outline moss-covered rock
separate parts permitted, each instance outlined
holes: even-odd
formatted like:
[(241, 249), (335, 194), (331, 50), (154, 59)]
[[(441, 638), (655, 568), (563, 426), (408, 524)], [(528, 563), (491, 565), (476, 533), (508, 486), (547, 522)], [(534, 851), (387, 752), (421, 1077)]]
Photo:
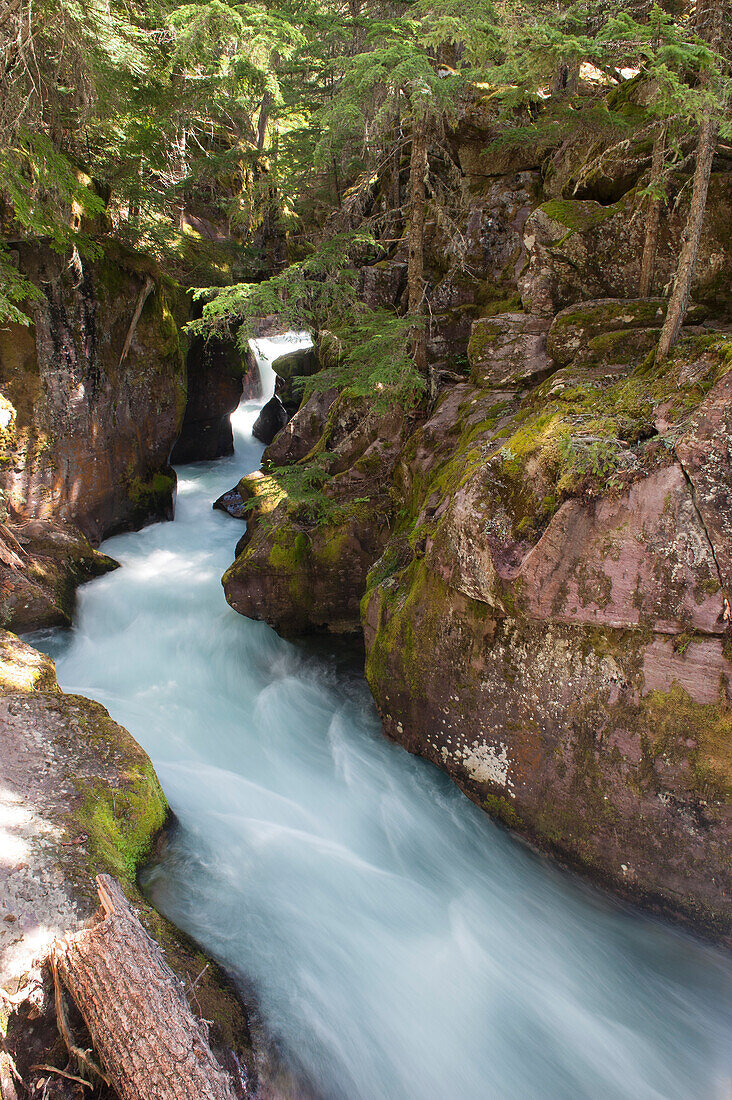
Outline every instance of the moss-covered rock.
[(648, 362), (603, 376), (574, 362), (524, 395), (464, 385), (445, 395), (430, 419), (410, 438), (396, 467), (395, 491), (401, 500), (391, 538), (370, 573), (362, 606), (368, 678), (388, 734), (443, 767), (484, 808), (540, 845), (620, 892), (675, 914), (725, 940), (732, 937), (729, 909), (731, 764), (726, 744), (732, 677), (727, 608), (732, 530), (725, 501), (732, 487), (728, 457), (730, 385), (728, 336), (687, 336), (662, 370)]
[[(148, 855), (168, 817), (168, 807), (149, 758), (126, 730), (114, 722), (101, 704), (59, 691), (52, 661), (10, 633), (0, 632), (0, 723), (3, 732), (0, 759), (0, 840), (4, 857), (0, 863), (0, 887), (5, 915), (0, 927), (0, 984), (13, 989), (34, 961), (40, 960), (55, 937), (82, 926), (99, 908), (94, 875), (109, 872), (118, 878), (148, 931), (162, 946), (169, 964), (191, 993), (195, 987), (194, 1011), (212, 1022), (212, 1041), (228, 1068), (237, 1069), (231, 1055), (246, 1065), (255, 1084), (256, 1069), (247, 1017), (231, 983), (211, 959), (148, 904), (137, 888), (137, 870)], [(22, 1004), (17, 1014), (0, 1020), (9, 1048), (25, 1072), (43, 1051), (43, 1021), (31, 1020)], [(40, 1042), (34, 1059), (23, 1057)]]
[(550, 325), (546, 319), (522, 313), (507, 312), (488, 317), (473, 321), (467, 352), (471, 373), (471, 378), (476, 384), (489, 387), (503, 387), (522, 386), (534, 383), (550, 374), (555, 365), (547, 353), (547, 333)]
[(116, 874), (128, 891), (136, 891), (136, 872), (168, 817), (167, 805), (149, 759), (127, 731), (113, 721), (101, 705), (83, 697), (64, 694), (58, 690), (52, 661), (6, 631), (0, 640), (0, 669), (3, 751), (0, 769), (7, 821), (14, 823), (7, 838), (10, 845), (23, 850), (22, 858), (0, 866), (5, 903), (15, 919), (0, 931), (0, 956), (5, 977), (30, 963), (32, 955), (62, 930), (78, 926), (97, 908), (94, 875), (101, 872)]
[[(286, 636), (324, 630), (342, 634), (360, 629), (360, 602), (368, 570), (385, 545), (393, 502), (387, 488), (404, 429), (404, 415), (397, 407), (380, 416), (365, 402), (331, 394), (312, 398), (291, 422), (283, 448), (278, 448), (279, 437), (268, 451), (279, 461), (270, 461), (264, 471), (245, 477), (238, 489), (249, 510), (247, 533), (237, 546), (237, 558), (222, 577), (228, 603), (236, 610), (250, 617), (265, 620)], [(293, 463), (292, 458), (300, 452), (298, 425), (302, 422), (304, 438), (315, 441), (307, 454)]]
[(77, 586), (117, 567), (117, 562), (92, 548), (87, 539), (71, 525), (50, 524), (37, 521), (16, 532), (22, 547), (17, 568), (0, 563), (0, 620), (5, 627), (22, 633), (50, 627), (71, 626)]
[[(531, 312), (550, 317), (569, 304), (602, 297), (632, 299), (638, 290), (645, 224), (643, 218), (635, 216), (638, 200), (633, 190), (609, 206), (589, 199), (556, 199), (542, 204), (531, 214), (524, 228), (524, 242), (529, 260), (518, 281), (524, 307)], [(732, 260), (728, 246), (728, 226), (732, 208), (732, 172), (712, 173), (692, 297), (723, 317), (732, 314), (730, 287)], [(688, 210), (688, 187), (677, 202), (670, 201), (661, 218), (653, 289), (660, 293), (674, 273)], [(676, 181), (680, 192), (684, 181)]]

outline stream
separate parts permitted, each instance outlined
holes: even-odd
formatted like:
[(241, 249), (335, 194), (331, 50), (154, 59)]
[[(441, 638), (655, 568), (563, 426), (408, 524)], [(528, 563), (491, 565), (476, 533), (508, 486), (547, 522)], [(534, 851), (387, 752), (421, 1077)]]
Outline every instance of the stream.
[[(242, 403), (234, 416), (235, 456), (179, 468), (176, 519), (107, 540), (103, 548), (124, 566), (80, 589), (76, 628), (36, 642), (55, 657), (61, 687), (99, 699), (150, 754), (178, 822), (161, 856), (143, 875), (143, 888), (157, 907), (191, 935), (255, 995), (264, 1025), (284, 1062), (321, 1100), (537, 1100), (541, 1098), (730, 1100), (732, 1096), (732, 966), (728, 955), (610, 899), (544, 860), (490, 821), (439, 770), (385, 740), (357, 659), (338, 639), (299, 647), (227, 608), (220, 580), (244, 527), (210, 503), (260, 462), (261, 446), (250, 434), (262, 401)], [(266, 359), (296, 346), (282, 338), (259, 341), (260, 366), (270, 395), (274, 379)]]

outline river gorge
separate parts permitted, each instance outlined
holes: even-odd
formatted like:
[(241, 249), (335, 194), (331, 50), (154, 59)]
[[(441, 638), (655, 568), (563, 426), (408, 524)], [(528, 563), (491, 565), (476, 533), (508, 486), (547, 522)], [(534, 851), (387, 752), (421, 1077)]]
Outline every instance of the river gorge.
[[(265, 1032), (298, 1083), (292, 1094), (327, 1100), (467, 1100), (544, 1098), (724, 1100), (732, 1086), (732, 969), (727, 955), (604, 895), (540, 856), (483, 814), (438, 769), (385, 739), (354, 646), (334, 638), (305, 645), (287, 643), (266, 625), (235, 614), (226, 604), (220, 581), (243, 525), (210, 505), (248, 470), (258, 467), (262, 449), (250, 431), (264, 399), (243, 402), (232, 417), (236, 450), (231, 457), (179, 467), (175, 520), (106, 540), (104, 547), (123, 567), (81, 588), (74, 629), (34, 637), (55, 658), (60, 685), (101, 701), (149, 753), (176, 819), (160, 854), (142, 873), (143, 890), (157, 907), (219, 960), (257, 1004)], [(283, 350), (279, 340), (259, 342), (259, 365), (270, 393), (275, 379), (265, 361)]]

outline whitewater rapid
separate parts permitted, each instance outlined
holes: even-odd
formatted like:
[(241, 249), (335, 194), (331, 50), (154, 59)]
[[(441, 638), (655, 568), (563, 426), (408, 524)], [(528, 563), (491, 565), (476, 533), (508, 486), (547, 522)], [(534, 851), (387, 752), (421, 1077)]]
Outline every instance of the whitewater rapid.
[[(728, 1100), (732, 1095), (732, 971), (728, 956), (617, 904), (541, 859), (492, 823), (436, 769), (384, 740), (366, 685), (346, 647), (336, 641), (301, 649), (227, 608), (220, 582), (244, 526), (210, 506), (214, 499), (260, 462), (261, 448), (250, 432), (261, 403), (248, 402), (233, 415), (237, 451), (231, 458), (179, 468), (176, 520), (108, 540), (104, 546), (124, 567), (80, 589), (77, 626), (40, 643), (55, 656), (61, 687), (98, 698), (150, 753), (178, 823), (159, 862), (145, 871), (142, 885), (155, 904), (254, 991), (266, 1028), (286, 1062), (325, 1100), (616, 1100)], [(261, 341), (260, 351), (271, 357), (283, 350), (281, 341)]]

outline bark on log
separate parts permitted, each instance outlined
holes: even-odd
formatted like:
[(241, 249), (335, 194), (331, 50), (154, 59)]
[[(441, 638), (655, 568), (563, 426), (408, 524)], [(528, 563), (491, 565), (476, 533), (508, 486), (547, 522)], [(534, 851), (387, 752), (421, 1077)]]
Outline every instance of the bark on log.
[(54, 954), (59, 973), (83, 1016), (99, 1059), (122, 1100), (237, 1100), (232, 1082), (210, 1050), (206, 1025), (192, 1014), (180, 982), (167, 965), (158, 944), (149, 937), (132, 910), (117, 880), (102, 874), (96, 880), (103, 911), (94, 925), (55, 941)]

